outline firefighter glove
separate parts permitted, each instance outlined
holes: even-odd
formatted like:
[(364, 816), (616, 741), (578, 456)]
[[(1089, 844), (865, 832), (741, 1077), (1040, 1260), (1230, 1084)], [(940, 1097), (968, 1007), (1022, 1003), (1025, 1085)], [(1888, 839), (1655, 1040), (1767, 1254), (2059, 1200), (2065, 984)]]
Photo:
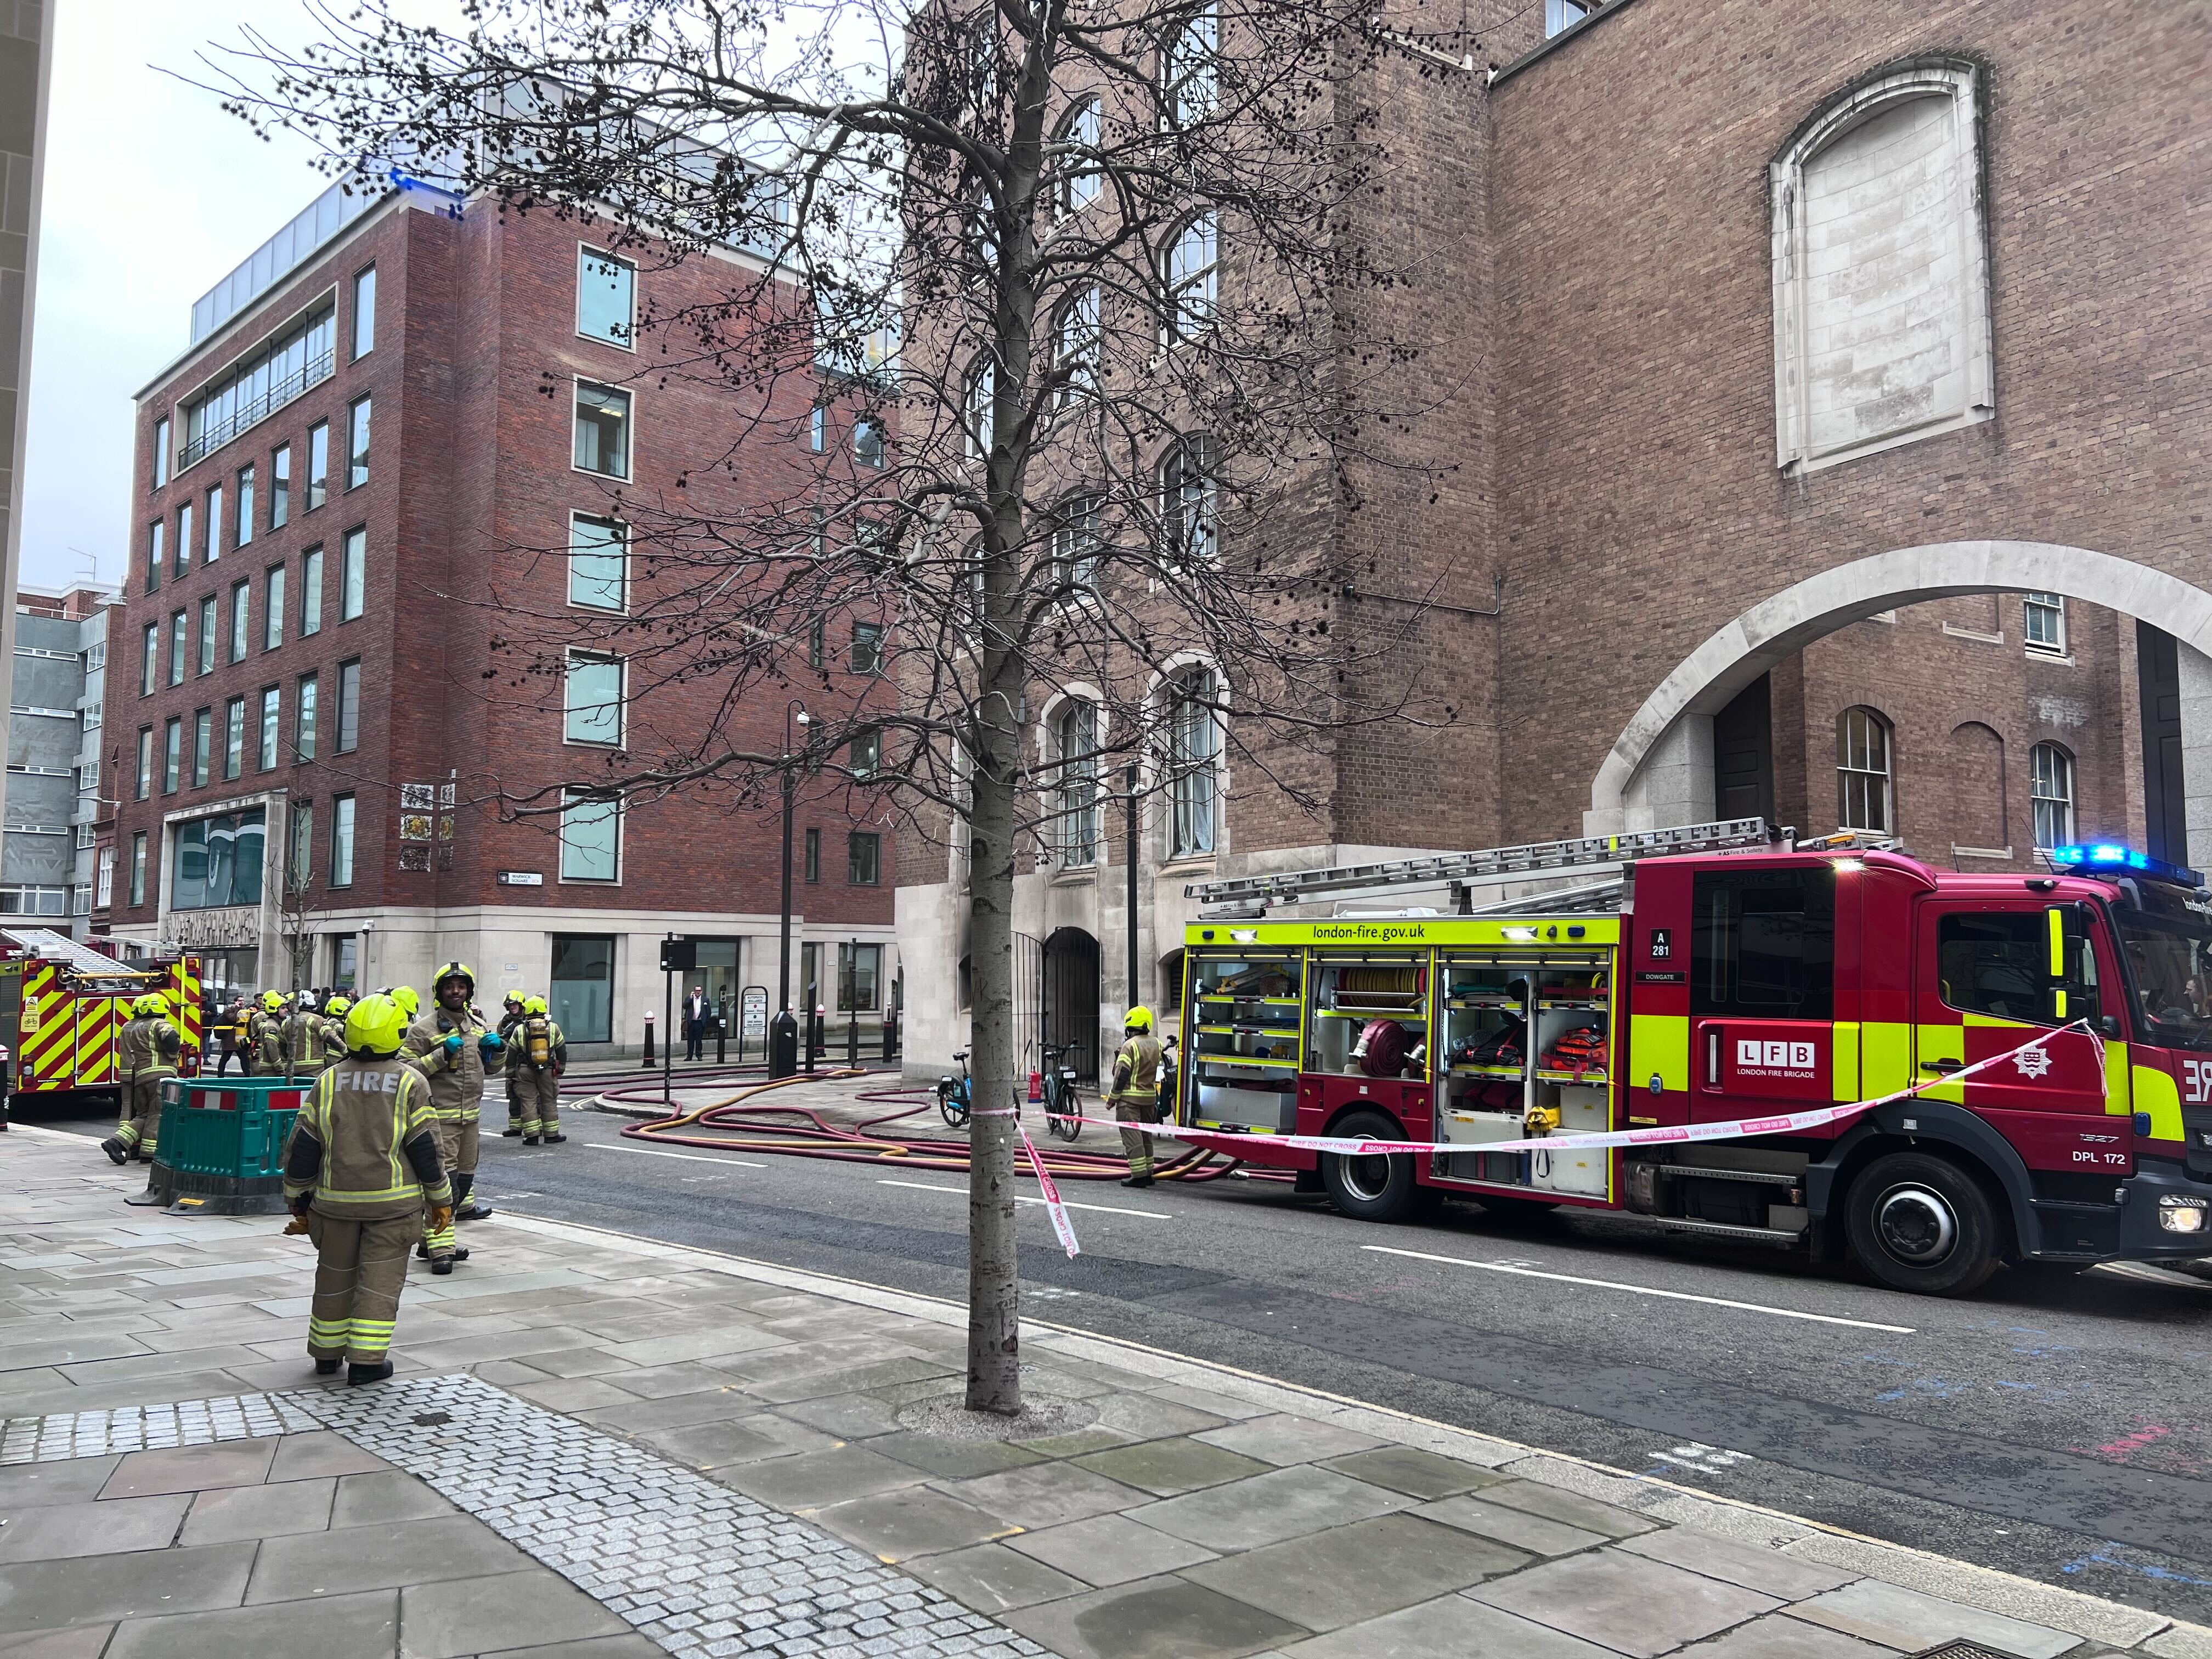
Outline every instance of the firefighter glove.
[(464, 1046), (464, 1039), (459, 1032), (448, 1033), (444, 1041), (444, 1047), (449, 1063), (457, 1060)]
[(453, 1210), (450, 1205), (431, 1206), (429, 1218), (430, 1230), (434, 1231), (442, 1231), (453, 1224)]
[(496, 1055), (504, 1046), (501, 1039), (496, 1032), (487, 1030), (480, 1035), (478, 1045), (480, 1053), (488, 1058)]
[(302, 1236), (310, 1231), (308, 1206), (303, 1202), (292, 1206), (290, 1220), (283, 1230), (283, 1236)]

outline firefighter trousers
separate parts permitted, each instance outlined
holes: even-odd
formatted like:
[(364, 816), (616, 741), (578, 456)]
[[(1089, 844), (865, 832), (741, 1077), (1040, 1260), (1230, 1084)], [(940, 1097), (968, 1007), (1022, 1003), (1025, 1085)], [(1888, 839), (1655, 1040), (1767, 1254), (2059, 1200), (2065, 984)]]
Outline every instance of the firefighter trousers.
[[(1151, 1176), (1153, 1159), (1153, 1136), (1124, 1126), (1120, 1132), (1123, 1151), (1132, 1176)], [(1110, 1101), (1116, 1121), (1125, 1125), (1134, 1123), (1150, 1124), (1157, 1120), (1158, 1100), (1115, 1098)]]
[[(434, 1229), (431, 1224), (432, 1206), (426, 1199), (421, 1214), (420, 1241), (432, 1260), (453, 1255), (457, 1249), (455, 1225), (450, 1215), (442, 1227)], [(461, 1122), (441, 1118), (434, 1120), (433, 1133), (441, 1164), (451, 1178), (454, 1174), (459, 1150)], [(470, 1162), (473, 1168), (476, 1139), (474, 1121), (467, 1124)]]
[(156, 1152), (161, 1104), (161, 1078), (154, 1077), (124, 1082), (119, 1088), (120, 1112), (116, 1137), (127, 1149), (143, 1152), (149, 1160)]
[(552, 1067), (525, 1064), (517, 1066), (514, 1074), (521, 1115), (520, 1125), (525, 1137), (559, 1132), (558, 1104), (558, 1078)]
[(317, 1360), (343, 1357), (354, 1364), (375, 1364), (386, 1358), (394, 1331), (398, 1304), (405, 1282), (408, 1258), (419, 1224), (413, 1214), (374, 1220), (359, 1220), (326, 1216), (310, 1211), (308, 1233), (319, 1253), (309, 1323), (308, 1351)]

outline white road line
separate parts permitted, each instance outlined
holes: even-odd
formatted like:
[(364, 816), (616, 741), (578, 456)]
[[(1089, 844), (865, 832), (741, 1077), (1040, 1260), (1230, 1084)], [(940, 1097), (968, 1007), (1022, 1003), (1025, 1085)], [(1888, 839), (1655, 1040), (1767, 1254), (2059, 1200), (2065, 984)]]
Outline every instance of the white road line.
[(731, 1158), (690, 1153), (682, 1153), (621, 1145), (605, 1145), (595, 1143), (585, 1143), (585, 1149), (629, 1152), (637, 1154), (734, 1165), (754, 1169), (766, 1169), (768, 1165)]
[[(1145, 1218), (1164, 1221), (1173, 1218), (1159, 1212), (1062, 1200), (1065, 1208), (1139, 1217)], [(968, 1195), (966, 1189), (888, 1179), (878, 1179), (878, 1185), (948, 1194), (964, 1197)], [(1022, 1204), (1042, 1206), (1045, 1200), (1041, 1198), (1017, 1194), (1015, 1202)]]
[(1904, 1334), (1917, 1334), (1915, 1328), (1807, 1312), (1730, 1299), (1547, 1272), (1513, 1264), (1478, 1261), (1378, 1245), (1362, 1245), (1364, 1250), (1580, 1285), (1613, 1290), (1657, 1297), (1697, 1303), (1810, 1322)]

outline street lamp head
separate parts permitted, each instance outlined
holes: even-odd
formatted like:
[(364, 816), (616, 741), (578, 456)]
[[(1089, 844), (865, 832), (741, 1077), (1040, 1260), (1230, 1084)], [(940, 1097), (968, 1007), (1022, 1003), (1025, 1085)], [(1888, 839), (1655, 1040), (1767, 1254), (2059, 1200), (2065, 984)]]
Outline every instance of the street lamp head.
[(811, 725), (811, 715), (801, 707), (794, 712), (793, 718), (796, 723), (803, 726)]

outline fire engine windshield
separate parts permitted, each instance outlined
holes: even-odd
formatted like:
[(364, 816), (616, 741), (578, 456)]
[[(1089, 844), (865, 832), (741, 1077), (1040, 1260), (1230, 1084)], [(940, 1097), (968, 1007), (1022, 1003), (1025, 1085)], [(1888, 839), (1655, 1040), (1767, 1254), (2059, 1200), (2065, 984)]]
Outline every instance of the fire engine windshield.
[(2200, 1050), (2212, 1049), (2212, 907), (2203, 897), (2154, 883), (2123, 882), (2129, 896), (2110, 908), (2130, 981), (2136, 1029), (2140, 1040), (2160, 1046)]

